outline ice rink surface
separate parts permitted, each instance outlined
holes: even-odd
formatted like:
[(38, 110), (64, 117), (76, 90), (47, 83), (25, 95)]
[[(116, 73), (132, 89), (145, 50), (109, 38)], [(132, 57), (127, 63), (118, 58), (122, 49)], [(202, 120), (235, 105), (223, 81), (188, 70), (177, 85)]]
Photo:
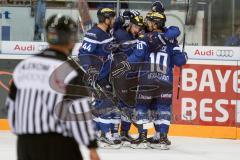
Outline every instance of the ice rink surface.
[[(124, 148), (115, 150), (113, 149), (100, 149), (99, 152), (102, 160), (239, 160), (240, 154), (240, 140), (218, 139), (199, 138), (181, 137), (169, 137), (172, 142), (171, 149), (169, 150), (145, 149), (138, 149)], [(8, 132), (0, 132), (0, 160), (16, 160), (16, 153), (15, 149), (16, 141), (16, 137)], [(84, 157), (88, 155), (86, 148), (82, 150)]]

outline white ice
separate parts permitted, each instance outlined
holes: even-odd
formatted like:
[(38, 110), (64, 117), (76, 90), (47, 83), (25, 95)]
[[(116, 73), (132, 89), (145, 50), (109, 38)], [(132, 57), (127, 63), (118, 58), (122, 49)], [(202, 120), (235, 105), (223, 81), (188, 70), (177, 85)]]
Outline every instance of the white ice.
[[(124, 148), (116, 150), (110, 149), (99, 149), (101, 160), (240, 160), (240, 140), (218, 139), (199, 138), (187, 137), (170, 137), (172, 142), (171, 149), (163, 151), (164, 150), (150, 149), (136, 149)], [(0, 132), (0, 160), (16, 160), (16, 137), (12, 134), (8, 132)], [(82, 149), (85, 158), (88, 154), (86, 149)]]

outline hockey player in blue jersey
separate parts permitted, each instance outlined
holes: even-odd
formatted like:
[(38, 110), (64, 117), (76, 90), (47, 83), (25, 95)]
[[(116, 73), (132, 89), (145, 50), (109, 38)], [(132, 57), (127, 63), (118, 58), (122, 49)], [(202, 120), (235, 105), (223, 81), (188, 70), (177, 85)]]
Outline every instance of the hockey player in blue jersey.
[[(167, 143), (168, 137), (167, 138), (170, 123), (171, 115), (170, 111), (172, 103), (172, 93), (173, 71), (173, 66), (181, 66), (185, 64), (187, 60), (186, 53), (181, 51), (176, 40), (167, 40), (164, 36), (164, 31), (166, 16), (158, 12), (152, 12), (149, 17), (148, 25), (153, 25), (153, 31), (146, 34), (140, 38), (138, 43), (137, 48), (128, 58), (128, 62), (132, 63), (137, 62), (145, 62), (141, 69), (139, 80), (138, 94), (137, 98), (136, 113), (135, 121), (138, 127), (139, 134), (139, 138), (132, 143), (132, 148), (147, 148), (147, 131), (145, 126), (149, 121), (148, 110), (153, 108), (154, 111), (153, 118), (154, 123), (156, 132), (157, 132), (155, 138), (150, 141), (150, 146), (154, 148), (160, 147), (162, 149), (168, 149)], [(118, 72), (114, 72), (120, 70), (124, 71), (129, 70), (124, 68), (126, 62), (122, 62), (113, 72), (112, 76), (118, 76), (113, 73), (120, 73)], [(150, 65), (146, 65), (147, 62)]]
[[(138, 35), (143, 26), (143, 19), (139, 12), (134, 10), (129, 11), (128, 10), (124, 11), (123, 16), (118, 17), (114, 23), (113, 32), (114, 41), (113, 41), (107, 46), (105, 48), (110, 50), (114, 56), (114, 61), (110, 61), (112, 62), (110, 64), (114, 63), (118, 63), (118, 57), (121, 59), (123, 56), (122, 55), (118, 56), (115, 54), (122, 53), (126, 55), (126, 56), (131, 54), (132, 53), (135, 46)], [(113, 140), (118, 142), (121, 140), (128, 140), (131, 138), (129, 137), (123, 136), (125, 137), (120, 137), (119, 132), (119, 128), (121, 120), (121, 116), (120, 112), (113, 112), (112, 115), (112, 121), (111, 132), (113, 136)], [(122, 122), (121, 128), (124, 128), (127, 132), (130, 130), (131, 122), (127, 121), (129, 122), (123, 123)], [(121, 110), (124, 106), (126, 110), (126, 104), (122, 103), (124, 101), (120, 102), (118, 107), (121, 107)], [(111, 45), (116, 45), (120, 46), (116, 49), (108, 49), (111, 48)], [(123, 91), (127, 86), (126, 84), (121, 87)], [(105, 72), (104, 74), (108, 77), (109, 75)], [(124, 115), (124, 119), (126, 120), (126, 118)], [(109, 65), (108, 68), (110, 69)], [(103, 76), (102, 79), (104, 79)]]
[[(134, 10), (125, 10), (122, 15), (116, 19), (116, 21), (113, 34), (114, 36), (115, 42), (121, 46), (114, 52), (118, 53), (122, 53), (125, 55), (119, 55), (122, 56), (126, 55), (126, 57), (131, 55), (131, 54), (136, 47), (138, 37), (140, 32), (143, 28), (144, 24), (143, 22), (143, 18), (138, 11)], [(131, 126), (131, 119), (130, 121), (131, 116), (127, 117), (123, 115), (121, 115), (121, 131), (120, 131), (122, 143), (123, 143), (123, 146), (129, 146), (132, 139), (129, 135), (129, 131)], [(123, 110), (129, 115), (133, 112), (134, 106), (128, 106), (128, 104), (123, 100), (119, 103), (119, 107)], [(128, 88), (128, 84), (123, 82), (121, 88), (124, 92)], [(125, 94), (127, 99), (131, 98), (131, 95), (127, 94)], [(118, 63), (118, 61), (115, 57), (114, 62), (114, 63)], [(130, 77), (137, 76), (137, 74), (134, 74)]]
[[(152, 32), (153, 30), (153, 24), (150, 22), (149, 24), (148, 21), (149, 19), (150, 21), (152, 20), (148, 18), (151, 16), (152, 12), (157, 12), (164, 15), (164, 13), (165, 9), (163, 5), (160, 1), (156, 1), (152, 4), (151, 9), (151, 11), (147, 13), (145, 20), (144, 20), (146, 25), (144, 26), (146, 27), (145, 30), (147, 32)], [(180, 31), (178, 27), (176, 26), (172, 26), (168, 27), (164, 27), (162, 30), (164, 31), (164, 38), (169, 41), (175, 41), (178, 36), (180, 35)], [(148, 141), (150, 141), (150, 143), (154, 141), (154, 139), (158, 139), (159, 135), (158, 137), (157, 132), (156, 134), (153, 138), (149, 138)], [(171, 145), (171, 141), (167, 140), (167, 145)]]
[[(128, 56), (130, 56), (137, 45), (136, 46), (138, 36), (141, 34), (143, 27), (143, 20), (138, 11), (134, 10), (127, 10), (125, 11), (124, 11), (122, 16), (117, 18), (116, 23), (115, 21), (114, 34), (115, 42), (122, 44), (119, 46), (123, 46), (125, 47), (120, 48), (115, 52), (123, 52)], [(128, 136), (128, 132), (130, 129), (131, 123), (132, 122), (128, 119), (131, 118), (132, 113), (131, 113), (134, 108), (134, 106), (129, 106), (122, 100), (120, 104), (120, 107), (127, 113), (129, 117), (127, 119), (126, 116), (122, 116), (121, 129), (121, 135), (123, 143), (124, 146), (128, 146), (132, 140), (133, 139)], [(169, 38), (173, 39), (179, 36), (180, 32), (178, 28), (170, 26), (168, 30), (165, 27), (165, 32), (166, 38)], [(131, 94), (125, 94), (126, 96), (125, 100), (127, 100), (135, 98), (133, 94), (129, 93)], [(126, 92), (127, 88), (125, 91), (124, 89), (126, 86), (129, 90), (129, 88), (127, 84), (129, 83), (122, 83), (125, 81), (122, 81), (121, 89)], [(158, 6), (156, 10), (160, 10)], [(137, 76), (135, 75), (134, 74), (130, 76)], [(148, 31), (152, 31), (152, 28), (151, 30)], [(164, 6), (159, 6), (162, 7)]]
[[(107, 8), (102, 8), (98, 10), (97, 15), (99, 23), (92, 28), (86, 33), (82, 43), (82, 46), (79, 51), (79, 57), (81, 64), (86, 71), (90, 78), (88, 80), (90, 85), (93, 86), (97, 83), (106, 91), (112, 92), (111, 86), (106, 75), (106, 70), (108, 70), (109, 59), (111, 52), (105, 49), (108, 45), (112, 42), (113, 38), (110, 32), (112, 30), (115, 19), (115, 13), (113, 9)], [(113, 139), (111, 131), (112, 123), (112, 113), (107, 113), (101, 115), (95, 119), (96, 123), (96, 130), (100, 129), (102, 135), (101, 135), (100, 139), (102, 143), (103, 147), (116, 147), (116, 148), (120, 147), (121, 141)], [(107, 98), (100, 100), (96, 100), (95, 105), (96, 108), (100, 108), (109, 107), (113, 106), (113, 102)]]
[[(128, 55), (130, 55), (132, 52), (132, 46), (134, 46), (136, 45), (136, 41), (138, 37), (140, 32), (143, 28), (144, 24), (143, 23), (143, 18), (137, 10), (125, 10), (121, 16), (117, 18), (115, 24), (114, 31), (113, 35), (117, 43), (124, 44), (122, 45), (126, 44), (124, 52)], [(121, 48), (120, 51), (122, 51)], [(130, 49), (129, 50), (129, 51), (126, 50)]]
[[(144, 20), (146, 25), (145, 26), (145, 30), (146, 34), (148, 32), (152, 32), (153, 30), (153, 26), (148, 24), (147, 25), (149, 18), (149, 14), (150, 16), (152, 12), (164, 13), (162, 14), (164, 15), (165, 8), (164, 8), (163, 4), (159, 1), (155, 1), (151, 6), (151, 11), (147, 13), (147, 14)], [(175, 39), (179, 36), (181, 32), (180, 33), (179, 27), (175, 26), (171, 26), (167, 27), (165, 25), (164, 30), (164, 37), (169, 40), (171, 40)]]
[[(167, 136), (169, 128), (171, 117), (172, 94), (173, 72), (173, 66), (181, 66), (187, 63), (187, 57), (185, 52), (181, 52), (179, 47), (177, 41), (173, 39), (170, 40), (166, 39), (164, 29), (165, 25), (166, 17), (165, 15), (158, 12), (152, 12), (149, 17), (148, 26), (150, 25), (153, 27), (153, 31), (147, 35), (138, 43), (138, 47), (135, 53), (131, 55), (128, 59), (131, 62), (142, 60), (151, 63), (150, 70), (147, 70), (144, 75), (141, 75), (140, 80), (140, 85), (145, 86), (151, 85), (160, 86), (159, 89), (155, 89), (155, 91), (148, 92), (146, 93), (140, 89), (138, 97), (137, 110), (137, 120), (141, 122), (148, 119), (147, 116), (147, 110), (152, 107), (155, 112), (154, 112), (153, 116), (156, 133), (156, 135), (150, 142), (150, 146), (154, 148), (159, 147), (162, 149), (168, 149), (167, 142), (168, 144), (168, 138)], [(143, 136), (142, 140), (139, 141), (145, 141), (146, 134), (142, 134)], [(145, 132), (140, 126), (140, 134)]]

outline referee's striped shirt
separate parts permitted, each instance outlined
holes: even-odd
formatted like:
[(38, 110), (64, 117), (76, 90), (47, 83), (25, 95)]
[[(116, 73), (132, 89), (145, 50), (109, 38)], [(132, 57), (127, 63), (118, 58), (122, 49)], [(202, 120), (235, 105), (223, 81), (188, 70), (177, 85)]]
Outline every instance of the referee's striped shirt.
[[(72, 92), (76, 87), (74, 85), (82, 83), (82, 78), (71, 62), (66, 62), (67, 56), (62, 53), (51, 49), (47, 49), (40, 54), (24, 60), (17, 65), (13, 73), (13, 82), (10, 89), (9, 95), (6, 101), (6, 106), (8, 109), (8, 117), (11, 129), (16, 135), (34, 134), (57, 133), (67, 137), (73, 137), (80, 145), (84, 144), (90, 148), (96, 148), (97, 146), (94, 128), (92, 123), (88, 98), (81, 98)], [(63, 105), (63, 100), (68, 99), (74, 99), (69, 108)], [(61, 82), (67, 71), (68, 73), (64, 79), (64, 86)], [(64, 63), (64, 67), (61, 67)]]

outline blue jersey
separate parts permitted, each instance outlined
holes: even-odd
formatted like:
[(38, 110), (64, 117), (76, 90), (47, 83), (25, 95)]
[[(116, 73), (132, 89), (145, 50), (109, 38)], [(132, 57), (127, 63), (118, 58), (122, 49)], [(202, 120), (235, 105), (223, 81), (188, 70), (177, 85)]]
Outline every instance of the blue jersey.
[[(116, 43), (120, 44), (120, 46), (117, 52), (124, 53), (127, 57), (131, 55), (136, 48), (138, 40), (136, 37), (126, 30), (126, 28), (122, 27), (118, 27), (118, 29), (113, 32), (114, 40), (115, 38)], [(128, 73), (128, 77), (133, 77), (137, 76), (137, 73), (132, 72), (134, 73)], [(115, 57), (115, 64), (118, 63), (118, 59), (117, 61)], [(121, 56), (120, 60), (122, 58)]]
[[(113, 38), (110, 33), (108, 33), (104, 31), (97, 26), (95, 26), (86, 33), (82, 43), (82, 45), (79, 51), (79, 55), (80, 63), (84, 65), (85, 68), (90, 65), (95, 67), (99, 71), (100, 71), (99, 79), (101, 79), (101, 77), (106, 77), (106, 74), (108, 74), (109, 70), (110, 63), (108, 59), (111, 52), (105, 48), (112, 42)], [(84, 62), (81, 62), (81, 59), (84, 59)], [(92, 57), (95, 56), (97, 57), (97, 59)], [(89, 55), (89, 58), (85, 58), (88, 57)]]
[(136, 48), (131, 56), (128, 57), (128, 61), (131, 62), (144, 62), (150, 65), (146, 68), (146, 64), (143, 70), (144, 74), (147, 75), (147, 76), (149, 80), (154, 79), (156, 79), (160, 81), (163, 81), (172, 83), (173, 79), (173, 69), (174, 65), (179, 66), (185, 65), (187, 61), (187, 57), (185, 53), (181, 51), (179, 46), (176, 40), (172, 40), (170, 41), (165, 39), (163, 33), (155, 32), (151, 32), (153, 33), (148, 33), (144, 35), (140, 38)]
[(135, 46), (136, 48), (137, 39), (136, 37), (131, 34), (131, 33), (126, 30), (126, 27), (122, 26), (124, 25), (121, 19), (121, 17), (117, 17), (114, 24), (114, 28), (113, 36), (115, 40), (116, 43), (120, 44), (120, 46), (117, 52), (122, 52), (126, 54), (128, 56), (133, 52), (134, 48)]
[(119, 29), (113, 32), (113, 36), (114, 36), (116, 42), (120, 44), (121, 44), (119, 50), (119, 52), (123, 52), (128, 56), (130, 56), (135, 48), (136, 48), (137, 40), (137, 38), (136, 38), (130, 33), (123, 28), (119, 28)]
[(124, 25), (122, 20), (121, 17), (117, 17), (115, 20), (113, 27), (113, 30), (116, 31), (119, 29), (123, 29), (124, 28), (123, 25)]

